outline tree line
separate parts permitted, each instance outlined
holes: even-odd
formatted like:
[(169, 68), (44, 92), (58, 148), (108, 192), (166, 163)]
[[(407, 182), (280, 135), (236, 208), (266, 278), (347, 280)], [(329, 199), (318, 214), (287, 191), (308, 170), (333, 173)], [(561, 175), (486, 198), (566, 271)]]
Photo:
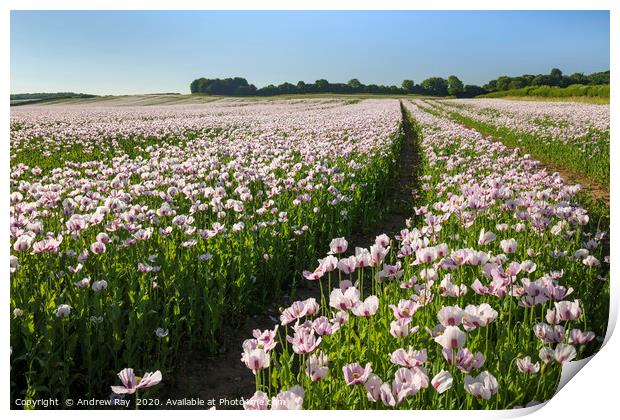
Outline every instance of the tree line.
[(234, 96), (269, 96), (285, 94), (320, 93), (347, 94), (363, 93), (372, 94), (416, 94), (434, 96), (453, 96), (467, 98), (502, 90), (516, 89), (531, 86), (556, 86), (563, 87), (575, 84), (595, 85), (602, 84), (609, 84), (609, 71), (585, 75), (578, 73), (564, 77), (559, 69), (552, 69), (550, 75), (525, 75), (516, 77), (502, 76), (482, 86), (464, 84), (457, 76), (451, 75), (447, 79), (440, 77), (430, 77), (417, 84), (412, 80), (404, 80), (400, 86), (392, 85), (363, 84), (357, 79), (352, 79), (346, 83), (332, 83), (325, 79), (320, 79), (312, 83), (300, 81), (295, 84), (286, 82), (278, 85), (271, 84), (261, 88), (249, 83), (245, 78), (238, 77), (221, 79), (198, 78), (191, 82), (190, 87), (191, 93), (199, 93), (211, 95)]
[(503, 91), (515, 89), (519, 89), (532, 86), (542, 86), (559, 87), (564, 88), (573, 85), (601, 85), (610, 84), (610, 71), (598, 72), (587, 75), (580, 73), (576, 73), (569, 75), (564, 75), (560, 69), (553, 68), (548, 75), (539, 74), (537, 75), (526, 74), (514, 77), (502, 76), (483, 85), (484, 89), (490, 92)]

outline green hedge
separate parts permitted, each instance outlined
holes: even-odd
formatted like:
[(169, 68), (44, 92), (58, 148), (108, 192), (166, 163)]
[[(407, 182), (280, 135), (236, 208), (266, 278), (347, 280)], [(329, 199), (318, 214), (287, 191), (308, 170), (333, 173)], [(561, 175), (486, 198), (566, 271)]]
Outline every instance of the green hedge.
[(478, 97), (495, 98), (510, 96), (528, 96), (551, 97), (578, 97), (582, 96), (589, 97), (595, 97), (610, 98), (610, 85), (589, 85), (575, 84), (564, 88), (553, 86), (532, 86), (516, 89), (494, 92), (487, 94), (478, 96)]

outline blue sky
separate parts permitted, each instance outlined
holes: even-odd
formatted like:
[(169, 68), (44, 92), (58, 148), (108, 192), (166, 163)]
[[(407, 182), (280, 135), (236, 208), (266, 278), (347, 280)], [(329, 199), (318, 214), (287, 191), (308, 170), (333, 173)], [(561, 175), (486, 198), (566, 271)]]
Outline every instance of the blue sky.
[(71, 91), (101, 94), (118, 94), (172, 92), (188, 93), (190, 81), (198, 77), (217, 77), (240, 76), (259, 87), (272, 83), (308, 81), (325, 78), (333, 82), (345, 82), (354, 77), (366, 84), (400, 84), (403, 79), (412, 79), (417, 83), (428, 77), (456, 75), (466, 83), (481, 84), (502, 74), (513, 75), (547, 73), (555, 66), (567, 73), (609, 70), (609, 13), (605, 11), (250, 11), (246, 12), (232, 11), (11, 11), (11, 93)]

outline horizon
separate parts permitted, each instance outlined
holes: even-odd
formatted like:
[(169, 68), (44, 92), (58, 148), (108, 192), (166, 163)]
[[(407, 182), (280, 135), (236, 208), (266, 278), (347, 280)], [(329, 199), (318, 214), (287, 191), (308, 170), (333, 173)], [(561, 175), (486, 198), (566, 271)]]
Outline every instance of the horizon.
[(547, 74), (553, 68), (560, 68), (566, 75), (578, 72), (587, 74), (609, 70), (609, 11), (251, 11), (11, 11), (11, 94), (54, 92), (71, 92), (101, 95), (120, 95), (170, 93), (187, 94), (192, 80), (202, 77), (211, 78), (242, 77), (258, 87), (287, 82), (295, 84), (300, 80), (311, 83), (319, 79), (341, 84), (356, 77), (362, 84), (399, 85), (407, 78), (418, 84), (428, 77), (456, 75), (466, 84), (481, 85), (502, 75)]

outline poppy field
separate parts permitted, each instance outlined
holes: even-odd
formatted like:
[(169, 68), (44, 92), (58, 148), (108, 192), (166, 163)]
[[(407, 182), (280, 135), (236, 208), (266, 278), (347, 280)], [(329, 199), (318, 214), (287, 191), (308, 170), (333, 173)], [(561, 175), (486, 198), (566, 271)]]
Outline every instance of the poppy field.
[(584, 176), (586, 180), (604, 185), (609, 190), (610, 164), (610, 132), (609, 107), (605, 105), (584, 104), (567, 102), (562, 103), (509, 101), (494, 99), (481, 99), (476, 101), (454, 100), (428, 101), (430, 105), (469, 126), (501, 138), (503, 142), (512, 147), (519, 147), (541, 160), (564, 167)]
[[(595, 353), (605, 337), (609, 302), (609, 253), (608, 220), (591, 214), (580, 185), (573, 185), (535, 159), (560, 161), (569, 169), (578, 168), (598, 183), (609, 185), (609, 106), (564, 103), (551, 105), (495, 100), (350, 99), (333, 97), (290, 100), (221, 99), (201, 104), (118, 106), (104, 104), (22, 106), (11, 111), (10, 234), (11, 256), (11, 399), (63, 398), (78, 394), (89, 397), (137, 400), (139, 396), (156, 396), (173, 378), (181, 356), (194, 349), (216, 353), (224, 330), (234, 331), (240, 320), (307, 284), (316, 286), (317, 294), (282, 308), (277, 325), (258, 326), (238, 350), (240, 363), (253, 373), (256, 391), (243, 402), (244, 409), (507, 409), (538, 404), (554, 396), (564, 364)], [(392, 203), (391, 187), (397, 183), (405, 146), (414, 148), (417, 157), (409, 217), (399, 231), (370, 236), (360, 246), (359, 235), (380, 226)], [(473, 119), (523, 136), (519, 147), (478, 132)]]

